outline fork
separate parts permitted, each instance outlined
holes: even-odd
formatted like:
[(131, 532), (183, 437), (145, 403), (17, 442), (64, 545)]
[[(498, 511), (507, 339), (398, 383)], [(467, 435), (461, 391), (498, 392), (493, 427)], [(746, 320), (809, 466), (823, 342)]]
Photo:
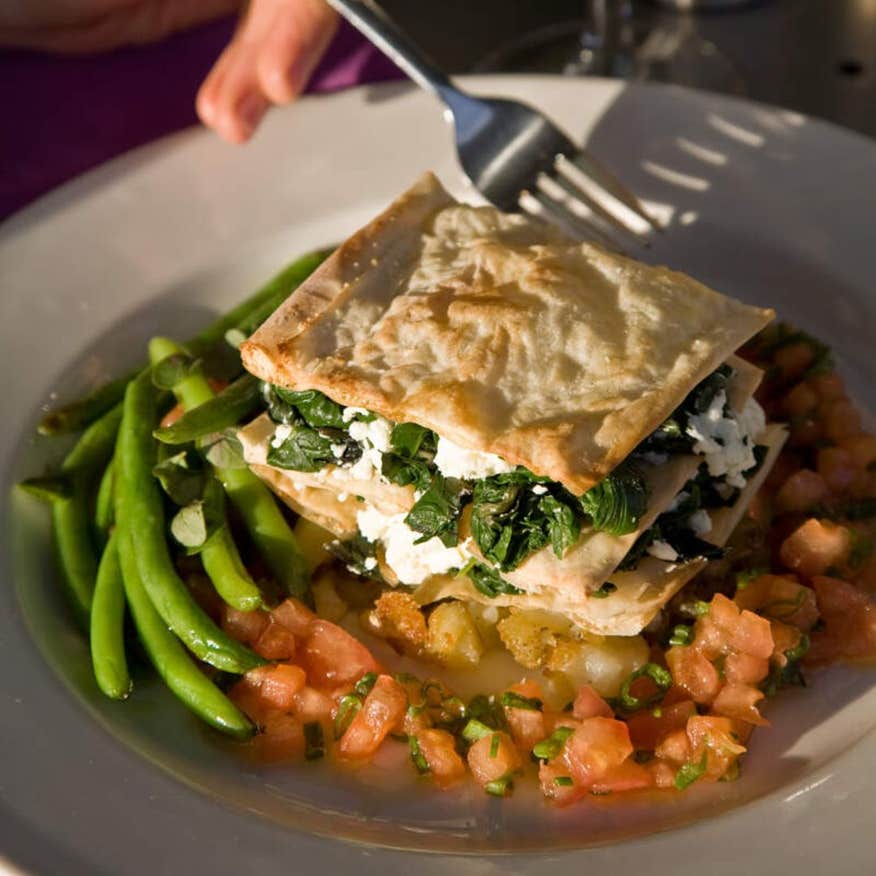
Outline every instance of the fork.
[(512, 100), (474, 97), (453, 85), (449, 77), (421, 52), (380, 9), (367, 0), (328, 0), (336, 10), (397, 64), (417, 85), (438, 97), (446, 106), (453, 124), (459, 162), (468, 179), (487, 201), (505, 212), (517, 212), (518, 208), (551, 221), (579, 237), (590, 237), (618, 249), (612, 229), (648, 246), (646, 232), (660, 229), (638, 200), (604, 165), (575, 143), (543, 114), (523, 103)]

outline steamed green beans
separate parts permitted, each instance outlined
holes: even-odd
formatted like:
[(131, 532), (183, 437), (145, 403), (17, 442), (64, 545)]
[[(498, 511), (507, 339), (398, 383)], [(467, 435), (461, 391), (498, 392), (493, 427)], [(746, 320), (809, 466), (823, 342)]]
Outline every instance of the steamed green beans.
[(217, 432), (234, 425), (251, 414), (259, 407), (261, 400), (261, 391), (259, 381), (247, 372), (216, 395), (195, 407), (187, 408), (186, 413), (171, 425), (157, 429), (153, 435), (164, 443), (175, 445), (187, 443)]
[(94, 542), (89, 504), (89, 489), (112, 452), (123, 409), (118, 405), (90, 425), (62, 463), (61, 471), (71, 482), (71, 496), (52, 503), (53, 530), (62, 572), (73, 609), (80, 623), (87, 627), (90, 615), (91, 603), (98, 567), (98, 556)]
[[(227, 331), (234, 330), (249, 336), (327, 256), (331, 251), (325, 250), (307, 254), (292, 262), (246, 300), (189, 340), (186, 345), (195, 355), (201, 355), (224, 340)], [(77, 431), (85, 427), (122, 400), (127, 385), (140, 371), (134, 371), (97, 388), (88, 395), (47, 413), (38, 426), (38, 431), (45, 435), (55, 435)]]
[(138, 572), (151, 601), (165, 622), (198, 658), (220, 669), (240, 674), (266, 661), (221, 631), (199, 607), (175, 570), (166, 541), (164, 512), (159, 488), (152, 473), (156, 453), (152, 433), (156, 418), (156, 402), (150, 374), (147, 370), (130, 383), (125, 395), (124, 413), (118, 441), (117, 520), (121, 525), (119, 506), (126, 516), (123, 525), (135, 544)]
[[(300, 599), (308, 594), (310, 570), (293, 533), (269, 489), (247, 468), (223, 468), (215, 467), (215, 471), (271, 572), (289, 594)], [(213, 397), (212, 390), (203, 375), (194, 372), (180, 380), (174, 389), (186, 409), (201, 404)], [(150, 355), (155, 361), (181, 352), (180, 346), (165, 338), (154, 338), (150, 343)]]
[(90, 633), (90, 644), (94, 674), (99, 687), (106, 696), (115, 699), (125, 699), (130, 692), (132, 686), (127, 666), (124, 645), (124, 627), (125, 597), (117, 544), (117, 533), (112, 532), (100, 560), (92, 603)]
[[(170, 690), (190, 709), (214, 728), (238, 738), (248, 738), (255, 728), (242, 712), (220, 691), (210, 681), (190, 658), (175, 635), (170, 631), (150, 600), (140, 576), (136, 552), (127, 525), (119, 523), (119, 554), (126, 597), (140, 639), (153, 665)], [(117, 498), (117, 516), (122, 522), (127, 515), (124, 494)]]

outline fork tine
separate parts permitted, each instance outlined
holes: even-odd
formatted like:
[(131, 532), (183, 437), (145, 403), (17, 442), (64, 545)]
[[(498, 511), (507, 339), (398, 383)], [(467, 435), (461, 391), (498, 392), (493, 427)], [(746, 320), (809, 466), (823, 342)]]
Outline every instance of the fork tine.
[(617, 200), (635, 213), (649, 224), (655, 231), (662, 232), (662, 228), (648, 213), (635, 195), (620, 182), (618, 178), (586, 150), (582, 150), (571, 157), (567, 155), (561, 156), (581, 172), (603, 188)]
[[(520, 207), (529, 213), (543, 219), (547, 218), (552, 223), (559, 226), (566, 232), (579, 239), (594, 240), (609, 249), (624, 255), (624, 252), (615, 241), (594, 224), (583, 217), (574, 215), (541, 189), (522, 191), (519, 202)], [(536, 202), (540, 210), (534, 210), (528, 201)]]
[(632, 238), (639, 244), (646, 247), (650, 247), (650, 241), (642, 234), (620, 219), (582, 188), (578, 186), (563, 173), (563, 162), (557, 160), (554, 174), (548, 174), (549, 179), (555, 184), (562, 189), (573, 199), (581, 202), (592, 212), (609, 225)]

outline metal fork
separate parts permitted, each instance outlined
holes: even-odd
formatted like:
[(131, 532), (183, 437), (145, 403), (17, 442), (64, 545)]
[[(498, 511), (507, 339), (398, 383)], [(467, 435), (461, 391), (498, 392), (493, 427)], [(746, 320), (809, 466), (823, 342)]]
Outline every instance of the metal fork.
[(362, 0), (328, 0), (336, 10), (407, 73), (414, 82), (443, 101), (454, 124), (457, 153), (463, 171), (485, 199), (506, 213), (521, 209), (549, 220), (580, 237), (593, 237), (610, 246), (618, 247), (610, 232), (617, 230), (647, 246), (646, 232), (660, 229), (635, 197), (605, 166), (576, 144), (542, 113), (515, 100), (475, 98), (455, 86), (395, 25), (377, 6)]

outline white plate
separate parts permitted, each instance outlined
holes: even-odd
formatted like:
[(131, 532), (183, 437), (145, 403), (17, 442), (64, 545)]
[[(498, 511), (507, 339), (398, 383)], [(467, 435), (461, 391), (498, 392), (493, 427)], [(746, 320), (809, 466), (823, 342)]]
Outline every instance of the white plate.
[[(431, 98), (396, 84), (308, 100), (274, 115), (246, 149), (230, 148), (202, 131), (185, 132), (124, 157), (50, 195), (0, 228), (0, 318), (7, 427), (0, 437), (0, 458), (7, 491), (0, 550), (5, 573), (0, 602), (0, 852), (38, 873), (327, 872), (394, 873), (557, 874), (599, 865), (641, 873), (859, 873), (872, 869), (874, 806), (868, 773), (876, 755), (876, 673), (841, 668), (818, 676), (813, 690), (789, 692), (769, 709), (775, 728), (758, 732), (742, 779), (646, 805), (603, 799), (559, 812), (521, 795), (507, 804), (479, 796), (373, 792), (357, 780), (333, 781), (317, 768), (248, 768), (145, 676), (124, 705), (103, 701), (91, 680), (87, 652), (67, 619), (52, 564), (45, 510), (12, 489), (13, 482), (58, 455), (58, 444), (31, 440), (39, 409), (57, 392), (66, 398), (141, 357), (145, 339), (157, 331), (183, 336), (241, 297), (292, 255), (343, 238), (429, 167), (461, 194), (465, 189), (453, 160), (448, 130)], [(874, 320), (872, 216), (876, 149), (865, 139), (798, 115), (684, 90), (570, 79), (493, 77), (469, 80), (474, 92), (517, 96), (541, 106), (609, 163), (671, 223), (648, 257), (688, 270), (719, 289), (752, 302), (768, 303), (834, 345), (853, 391), (873, 408), (871, 355)], [(400, 848), (442, 852), (414, 859)], [(491, 850), (518, 851), (514, 856), (485, 856)]]

